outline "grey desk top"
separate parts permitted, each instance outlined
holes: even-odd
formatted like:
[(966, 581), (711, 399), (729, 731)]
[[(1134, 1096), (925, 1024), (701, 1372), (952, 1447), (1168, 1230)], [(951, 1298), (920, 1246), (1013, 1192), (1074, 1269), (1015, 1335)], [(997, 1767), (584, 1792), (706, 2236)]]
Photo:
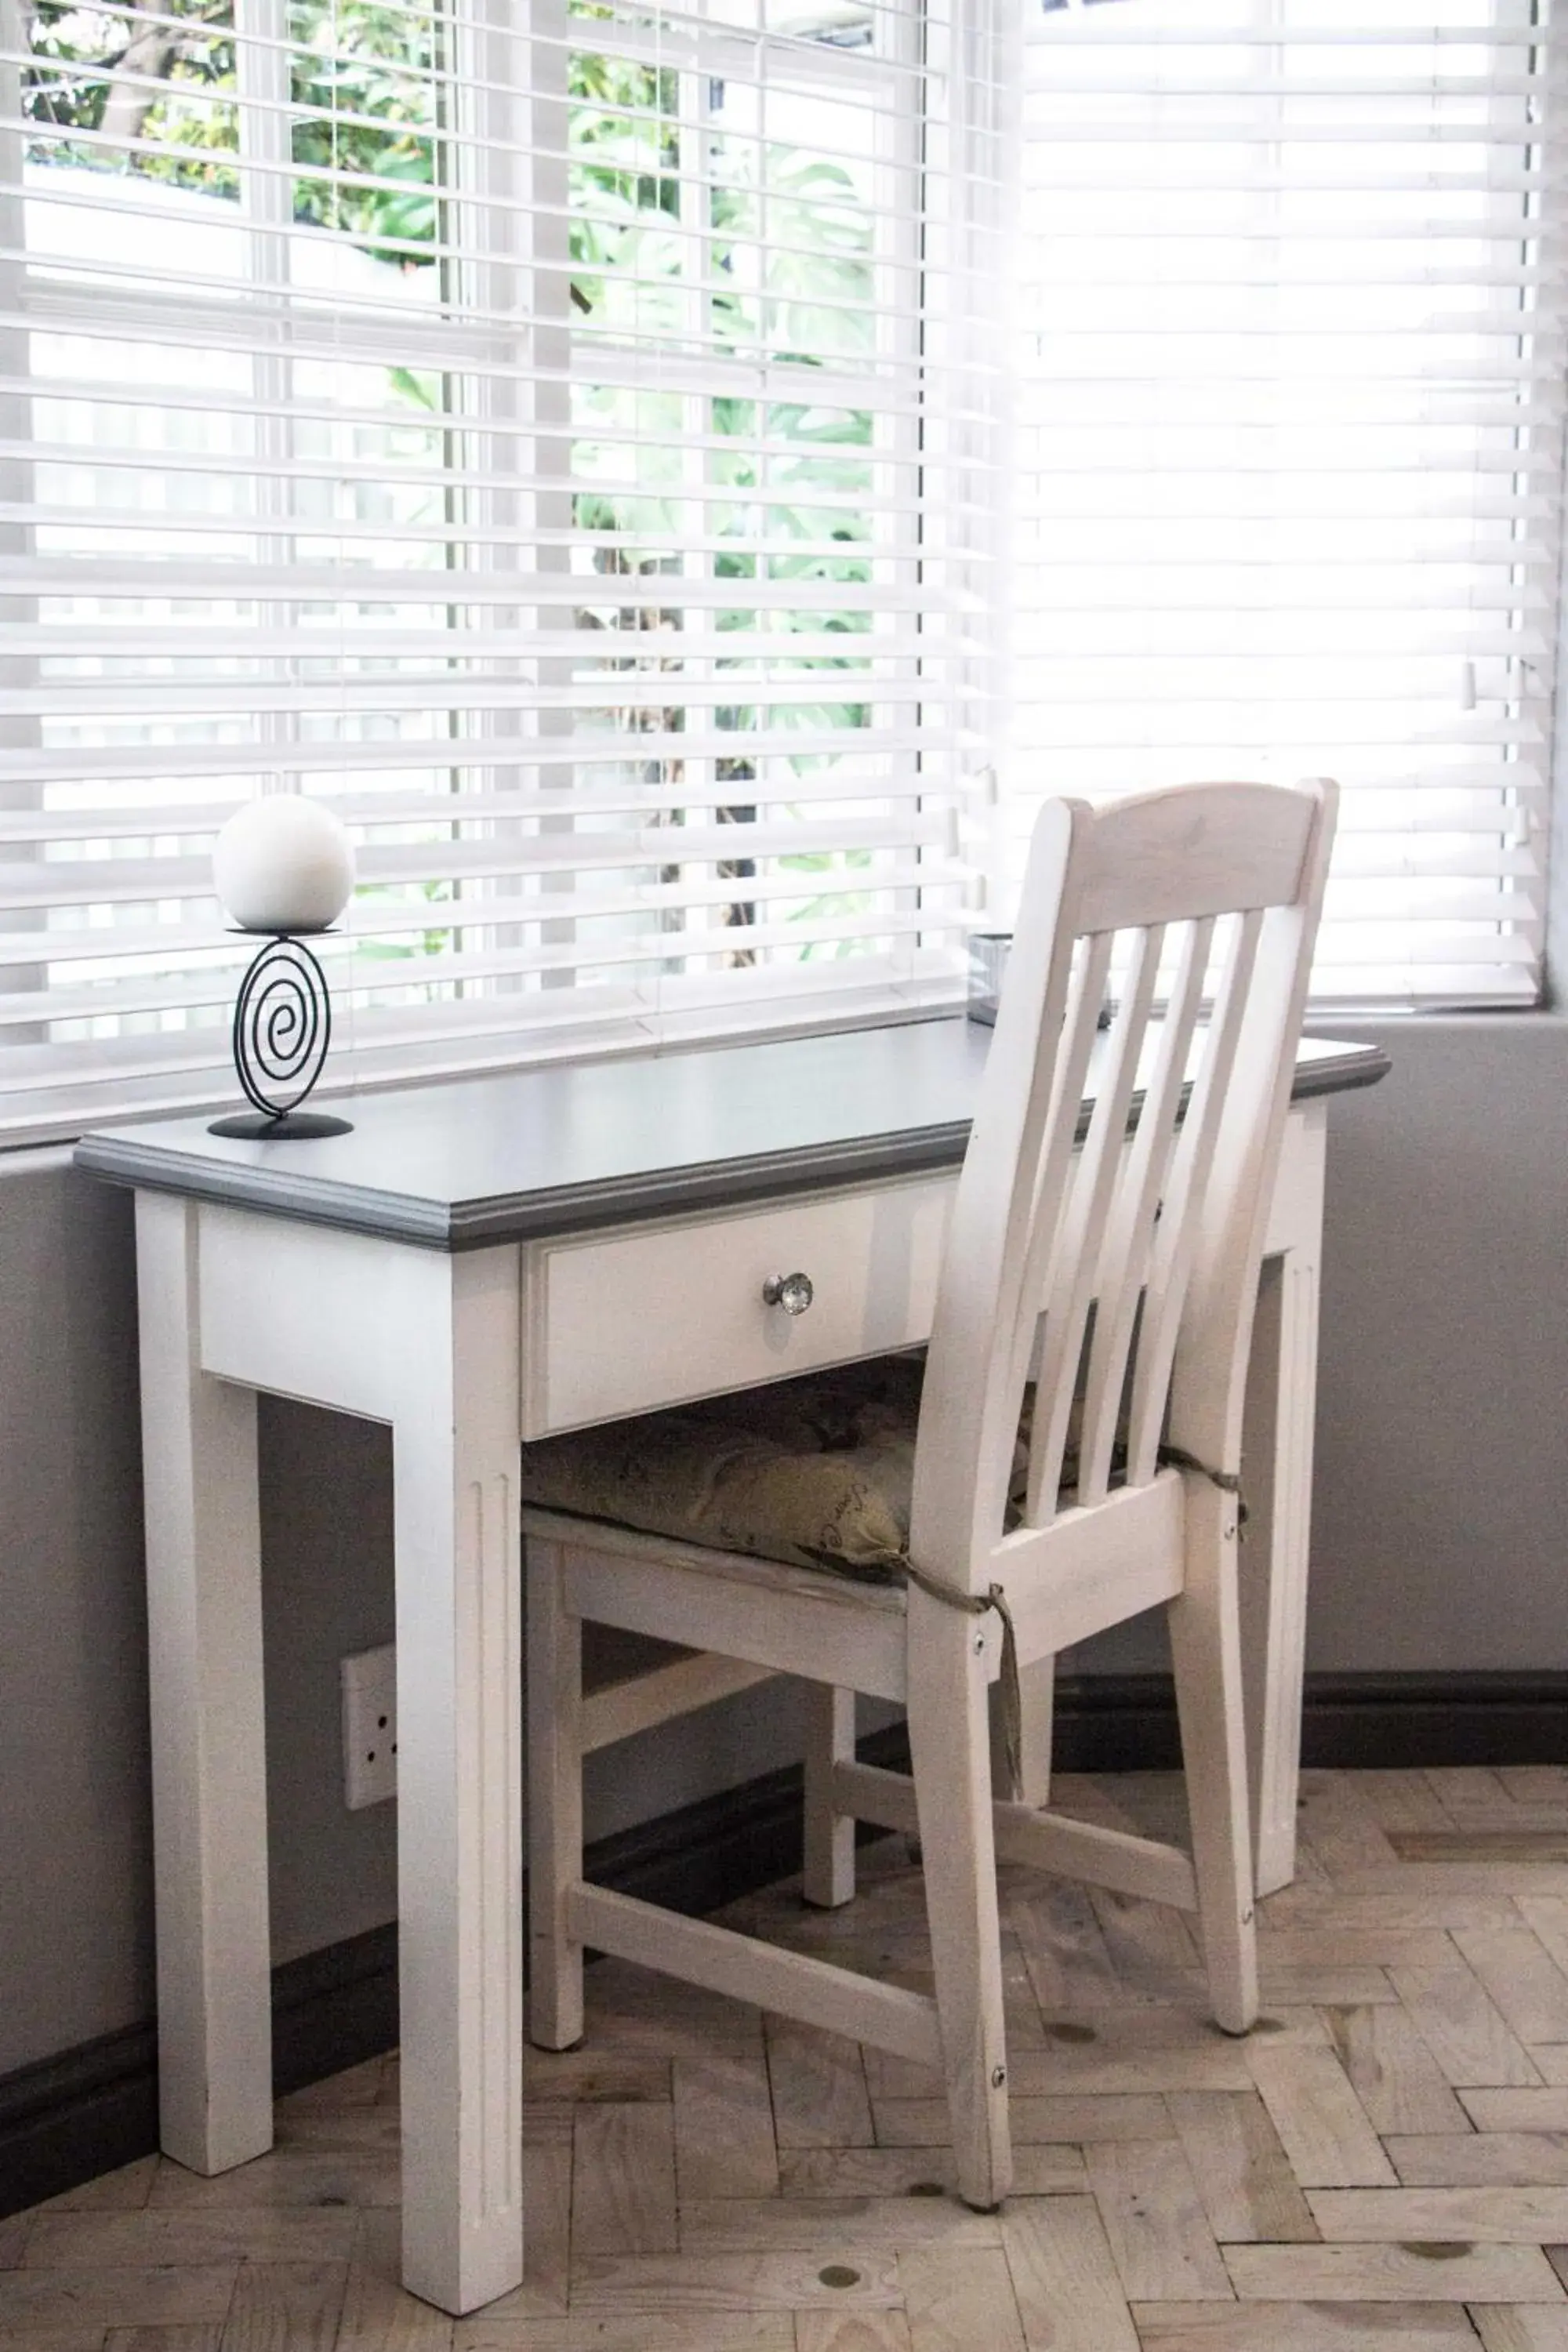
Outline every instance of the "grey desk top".
[[(450, 1251), (955, 1164), (962, 1159), (990, 1032), (959, 1016), (798, 1039), (575, 1064), (378, 1093), (334, 1105), (355, 1121), (348, 1136), (292, 1143), (224, 1139), (209, 1134), (206, 1118), (150, 1121), (89, 1133), (76, 1148), (76, 1164), (105, 1178)], [(1296, 1098), (1374, 1084), (1390, 1065), (1377, 1046), (1304, 1040), (1297, 1057)]]

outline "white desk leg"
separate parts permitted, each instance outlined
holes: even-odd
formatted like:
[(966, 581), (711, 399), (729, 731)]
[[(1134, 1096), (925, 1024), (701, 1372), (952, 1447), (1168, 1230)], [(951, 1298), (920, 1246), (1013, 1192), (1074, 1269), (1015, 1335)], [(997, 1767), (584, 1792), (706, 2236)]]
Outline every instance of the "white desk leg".
[(403, 1254), (415, 1307), (393, 1377), (398, 1706), (400, 1970), (403, 2056), (403, 2277), (408, 2288), (447, 2311), (461, 2315), (518, 2285), (521, 2276), (521, 1656), (518, 1465), (519, 1326), (516, 1250), (449, 1256)]
[(198, 1342), (198, 1210), (184, 1199), (144, 1192), (136, 1197), (154, 1814), (162, 2147), (202, 2174), (220, 2172), (259, 2155), (272, 2144), (270, 1995), (261, 1608), (254, 1393), (201, 1372)]
[(1294, 1877), (1306, 1633), (1317, 1361), (1324, 1138), (1321, 1105), (1313, 1105), (1313, 1118), (1293, 1115), (1269, 1244), (1278, 1254), (1265, 1259), (1249, 1366), (1246, 1407), (1243, 1475), (1250, 1518), (1242, 1551), (1241, 1627), (1258, 1893), (1266, 1895)]

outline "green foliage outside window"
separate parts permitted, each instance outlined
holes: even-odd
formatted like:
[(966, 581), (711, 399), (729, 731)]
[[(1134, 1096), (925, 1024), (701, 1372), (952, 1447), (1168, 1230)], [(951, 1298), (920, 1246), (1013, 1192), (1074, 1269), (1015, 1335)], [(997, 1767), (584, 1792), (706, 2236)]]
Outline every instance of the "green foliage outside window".
[[(721, 114), (695, 135), (677, 74), (590, 47), (593, 22), (612, 13), (595, 0), (573, 0), (571, 21), (584, 37), (568, 60), (571, 299), (584, 336), (679, 341), (700, 299), (710, 349), (819, 368), (853, 368), (874, 357), (876, 289), (871, 226), (844, 163), (724, 130)], [(294, 213), (400, 270), (422, 270), (438, 258), (448, 20), (366, 0), (288, 0)], [(158, 0), (158, 7), (31, 0), (24, 113), (50, 133), (38, 151), (46, 161), (141, 176), (217, 197), (237, 196), (241, 134), (232, 0)], [(871, 578), (868, 519), (849, 502), (871, 488), (872, 414), (800, 401), (768, 405), (721, 393), (706, 400), (710, 433), (735, 439), (735, 454), (711, 453), (705, 488), (733, 490), (732, 504), (710, 503), (709, 524), (735, 541), (713, 557), (714, 577), (805, 583), (860, 585)], [(639, 624), (662, 598), (682, 530), (679, 399), (647, 417), (632, 486), (614, 470), (605, 436), (638, 424), (637, 404), (659, 397), (593, 382), (589, 368), (576, 392), (574, 513), (605, 575), (605, 599), (578, 614), (582, 626), (627, 630), (628, 656), (647, 651)], [(799, 656), (802, 699), (773, 709), (773, 724), (805, 730), (869, 726), (859, 654), (868, 649), (868, 614), (780, 609), (772, 617), (779, 634), (843, 635), (846, 656)], [(719, 782), (738, 818), (756, 774), (746, 750), (758, 713), (740, 701), (714, 714), (737, 738), (734, 757), (718, 762)], [(439, 413), (437, 379), (405, 367), (388, 369), (388, 386), (416, 413)], [(867, 852), (783, 856), (807, 891), (825, 868), (870, 866)], [(679, 702), (631, 716), (632, 731), (682, 731)], [(718, 615), (718, 634), (756, 626), (756, 614), (742, 604)], [(742, 266), (765, 227), (765, 274), (752, 283)], [(833, 911), (848, 916), (870, 908), (870, 894), (834, 896)], [(743, 860), (728, 869), (739, 885), (733, 919), (750, 920), (739, 887), (753, 869)], [(706, 187), (694, 191), (691, 163), (699, 138), (705, 142)], [(433, 929), (410, 953), (441, 951), (452, 935)], [(704, 206), (701, 239), (682, 231), (693, 200)], [(809, 895), (794, 911), (807, 922), (827, 904)], [(802, 549), (758, 557), (756, 537)], [(696, 294), (689, 280), (694, 252), (708, 275)], [(803, 774), (826, 763), (802, 755), (792, 763)], [(665, 762), (661, 781), (679, 780), (679, 762)]]

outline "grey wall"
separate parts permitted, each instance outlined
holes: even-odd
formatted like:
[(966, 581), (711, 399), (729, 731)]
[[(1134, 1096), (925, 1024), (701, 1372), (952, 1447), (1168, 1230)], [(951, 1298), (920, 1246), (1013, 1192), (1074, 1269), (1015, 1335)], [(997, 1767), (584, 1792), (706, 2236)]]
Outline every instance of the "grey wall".
[(144, 1612), (141, 1595), (139, 1441), (135, 1406), (135, 1304), (129, 1201), (68, 1181), (47, 1166), (0, 1164), (0, 2070), (148, 2013), (151, 1919)]
[(1377, 1090), (1336, 1104), (1331, 1115), (1309, 1664), (1326, 1670), (1568, 1667), (1568, 1017), (1543, 1014), (1459, 1016), (1363, 1027), (1389, 1046), (1395, 1068)]
[[(1384, 1086), (1332, 1105), (1310, 1662), (1336, 1670), (1568, 1665), (1568, 1017), (1536, 1014), (1336, 1026), (1387, 1043), (1396, 1067)], [(128, 1202), (41, 1154), (0, 1160), (0, 2072), (150, 2014), (152, 1995), (132, 1267)], [(384, 1432), (294, 1405), (268, 1404), (262, 1432), (275, 1944), (281, 1959), (382, 1921), (394, 1910), (393, 1809), (347, 1815), (340, 1790), (337, 1658), (391, 1637), (389, 1444)], [(596, 1835), (762, 1771), (797, 1752), (787, 1694), (767, 1706), (746, 1700), (596, 1760), (590, 1831)], [(1159, 1654), (1140, 1628), (1078, 1657), (1088, 1667), (1145, 1664)]]

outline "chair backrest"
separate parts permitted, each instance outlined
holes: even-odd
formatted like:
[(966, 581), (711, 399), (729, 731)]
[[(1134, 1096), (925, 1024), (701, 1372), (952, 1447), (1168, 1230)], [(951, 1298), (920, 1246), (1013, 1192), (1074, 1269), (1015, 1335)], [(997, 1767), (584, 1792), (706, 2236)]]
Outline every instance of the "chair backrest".
[[(1036, 824), (1015, 938), (945, 1253), (921, 1404), (910, 1538), (915, 1561), (962, 1590), (984, 1589), (1002, 1528), (1026, 1381), (1037, 1370), (1026, 1525), (1046, 1527), (1061, 1509), (1101, 1503), (1114, 1475), (1135, 1486), (1154, 1477), (1163, 1436), (1215, 1469), (1238, 1468), (1242, 1400), (1266, 1217), (1279, 1151), (1334, 822), (1337, 787), (1321, 781), (1295, 789), (1252, 783), (1191, 784), (1097, 809), (1076, 800), (1047, 803)], [(1074, 1401), (1079, 1401), (1077, 1482), (1060, 1492)], [(1113, 974), (1117, 999), (1109, 1029), (1097, 1027)]]

